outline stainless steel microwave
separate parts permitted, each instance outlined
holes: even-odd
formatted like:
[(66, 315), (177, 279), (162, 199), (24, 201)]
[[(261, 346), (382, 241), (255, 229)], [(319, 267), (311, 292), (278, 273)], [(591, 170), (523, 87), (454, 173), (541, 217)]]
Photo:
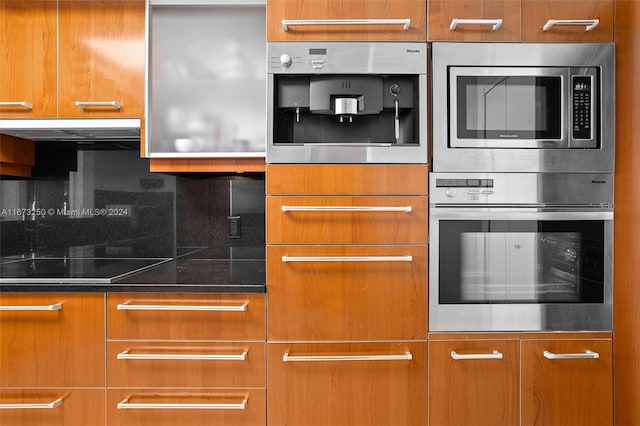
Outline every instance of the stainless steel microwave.
[(609, 43), (573, 44), (433, 43), (433, 115), (434, 171), (465, 172), (613, 172), (614, 144), (614, 45)]

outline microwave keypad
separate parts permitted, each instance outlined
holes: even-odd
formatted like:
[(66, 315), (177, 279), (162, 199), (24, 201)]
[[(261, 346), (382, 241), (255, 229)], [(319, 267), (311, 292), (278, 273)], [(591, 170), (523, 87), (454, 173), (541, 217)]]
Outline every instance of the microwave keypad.
[(592, 139), (591, 116), (591, 107), (592, 101), (591, 97), (592, 89), (592, 76), (572, 76), (573, 90), (573, 139)]

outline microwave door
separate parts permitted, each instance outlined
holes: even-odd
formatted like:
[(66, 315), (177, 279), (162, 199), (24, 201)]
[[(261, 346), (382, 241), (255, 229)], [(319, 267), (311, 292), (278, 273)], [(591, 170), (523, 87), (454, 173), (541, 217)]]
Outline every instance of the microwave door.
[(565, 107), (568, 89), (568, 68), (518, 68), (496, 67), (449, 67), (450, 148), (565, 148), (569, 145), (566, 127), (566, 111)]

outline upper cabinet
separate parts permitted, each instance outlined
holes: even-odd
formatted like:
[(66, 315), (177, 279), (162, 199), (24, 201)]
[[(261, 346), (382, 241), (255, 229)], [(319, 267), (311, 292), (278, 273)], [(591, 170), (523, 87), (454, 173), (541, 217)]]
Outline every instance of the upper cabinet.
[(613, 24), (614, 0), (522, 0), (522, 40), (528, 42), (606, 42), (613, 41)]
[(267, 41), (336, 40), (367, 41), (426, 41), (426, 2), (422, 0), (269, 0), (267, 6)]
[(142, 117), (144, 110), (144, 56), (145, 0), (127, 1), (75, 1), (71, 0), (49, 1), (0, 0), (0, 92), (0, 118), (103, 118)]
[(0, 118), (56, 117), (57, 82), (56, 75), (56, 37), (57, 13), (56, 2), (49, 1), (0, 0)]
[(97, 2), (93, 1), (61, 0), (59, 4), (59, 113), (60, 117), (91, 118), (141, 117), (144, 112), (145, 20), (145, 2), (140, 0), (134, 1), (111, 0)]
[(428, 40), (523, 42), (604, 42), (613, 41), (613, 0), (467, 0), (463, 1), (429, 0)]
[(520, 0), (470, 0), (462, 1), (440, 0), (431, 0), (429, 4), (428, 35), (429, 40), (468, 41), (520, 41), (520, 25), (521, 4)]

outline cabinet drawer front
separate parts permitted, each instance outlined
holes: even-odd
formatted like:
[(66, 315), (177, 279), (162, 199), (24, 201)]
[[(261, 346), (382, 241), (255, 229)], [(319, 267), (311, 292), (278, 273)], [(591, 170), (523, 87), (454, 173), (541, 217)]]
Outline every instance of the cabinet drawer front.
[[(613, 41), (613, 22), (614, 4), (613, 0), (522, 0), (522, 41), (565, 42), (600, 42)], [(587, 30), (590, 24), (580, 22), (569, 25), (553, 25), (546, 30), (544, 28), (550, 20), (569, 21), (581, 21), (586, 20), (590, 21), (597, 20), (597, 27)]]
[(408, 425), (426, 425), (426, 342), (394, 342), (390, 343), (324, 343), (318, 344), (268, 343), (268, 424), (283, 426), (295, 425), (318, 426), (366, 425), (371, 426)]
[(264, 340), (265, 334), (264, 294), (140, 294), (108, 294), (108, 328), (107, 333), (109, 339), (174, 340)]
[(613, 424), (612, 354), (612, 340), (522, 340), (522, 425), (550, 425), (577, 424), (606, 426)]
[(425, 339), (427, 327), (426, 311), (427, 295), (427, 260), (426, 247), (416, 246), (269, 246), (267, 250), (267, 267), (269, 272), (268, 323), (269, 340), (402, 340)]
[[(426, 41), (426, 2), (417, 0), (370, 0), (310, 1), (301, 3), (297, 0), (269, 0), (267, 7), (267, 41), (325, 40), (407, 40)], [(402, 25), (379, 25), (375, 23), (366, 23), (359, 25), (342, 25), (338, 24), (324, 25), (307, 25), (303, 23), (292, 25), (285, 30), (283, 20), (293, 20), (314, 21), (320, 19), (327, 20), (359, 20), (364, 19), (371, 20), (390, 19), (410, 19), (410, 27), (405, 29)]]
[(108, 386), (113, 387), (264, 387), (265, 372), (264, 367), (264, 343), (257, 342), (223, 343), (138, 342), (108, 341)]
[(266, 421), (265, 394), (263, 389), (237, 389), (202, 391), (166, 390), (138, 390), (119, 389), (108, 391), (107, 404), (107, 418), (110, 426), (181, 426), (185, 425), (194, 426), (214, 425), (243, 426), (264, 426)]
[(0, 390), (0, 424), (7, 425), (50, 426), (83, 425), (100, 426), (105, 424), (105, 391), (97, 389), (49, 389), (45, 390)]
[(519, 340), (458, 341), (429, 341), (429, 425), (435, 425), (517, 425), (519, 420)]
[(83, 295), (79, 294), (6, 294), (0, 294), (0, 384), (5, 387), (104, 386), (105, 363), (104, 352), (105, 327), (104, 318), (104, 295), (100, 294)]
[(488, 2), (484, 0), (468, 0), (464, 2), (445, 0), (429, 0), (428, 5), (428, 40), (489, 41), (520, 41), (520, 1), (502, 0)]
[(304, 165), (279, 165), (267, 164), (267, 194), (274, 195), (426, 195), (428, 191), (428, 165), (328, 165), (324, 164)]
[(427, 244), (427, 196), (421, 197), (267, 197), (267, 241), (271, 244), (398, 244)]

